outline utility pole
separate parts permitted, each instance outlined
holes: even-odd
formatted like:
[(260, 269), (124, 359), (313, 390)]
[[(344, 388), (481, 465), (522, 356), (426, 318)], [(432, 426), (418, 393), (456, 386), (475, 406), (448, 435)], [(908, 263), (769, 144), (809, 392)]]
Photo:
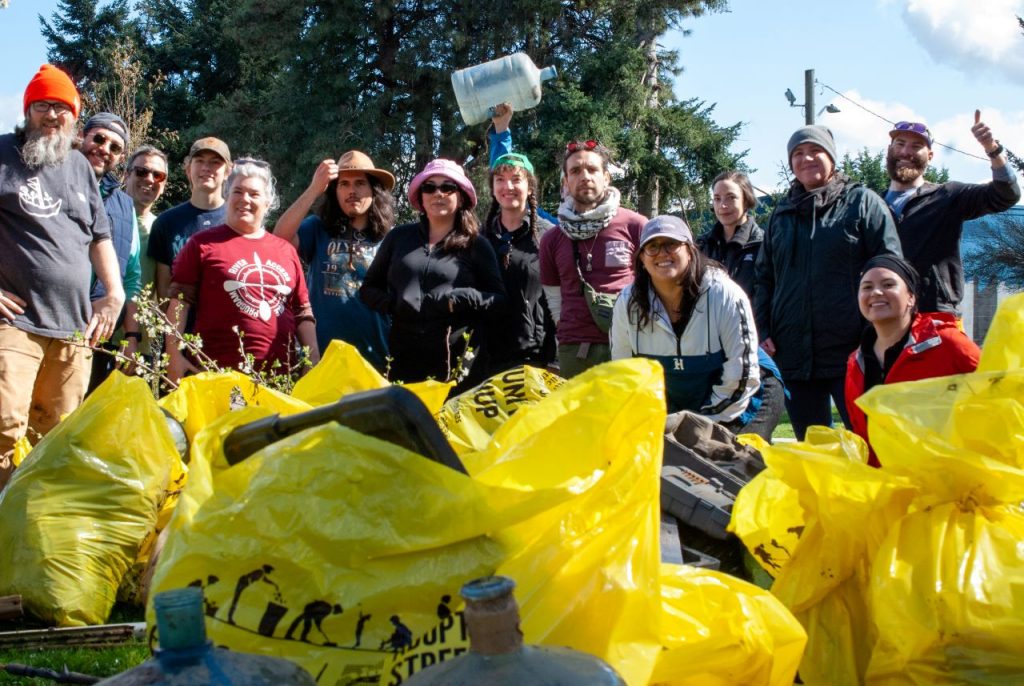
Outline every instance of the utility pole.
[(814, 83), (815, 85), (814, 69), (807, 69), (805, 72), (805, 123), (812, 126), (815, 122)]

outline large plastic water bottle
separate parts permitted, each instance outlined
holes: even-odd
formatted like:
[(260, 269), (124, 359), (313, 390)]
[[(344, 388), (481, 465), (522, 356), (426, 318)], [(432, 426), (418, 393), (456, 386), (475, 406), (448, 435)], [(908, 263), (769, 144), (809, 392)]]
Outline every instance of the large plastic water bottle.
[(315, 686), (315, 682), (308, 672), (288, 660), (266, 656), (251, 655), (214, 647), (206, 637), (202, 589), (193, 587), (162, 592), (156, 595), (154, 601), (160, 645), (155, 657), (128, 671), (99, 682), (108, 686), (166, 686), (170, 685), (193, 686), (269, 686), (288, 685)]
[(466, 603), (464, 616), (469, 635), (470, 651), (456, 658), (437, 664), (415, 674), (405, 682), (406, 686), (518, 686), (526, 684), (542, 684), (546, 686), (625, 686), (625, 682), (608, 664), (593, 656), (567, 648), (524, 646), (520, 629), (518, 606), (512, 593), (515, 583), (506, 577), (487, 577), (467, 583), (460, 592)]
[(541, 82), (557, 77), (557, 70), (552, 65), (539, 70), (525, 53), (516, 53), (501, 58), (456, 71), (450, 76), (464, 122), (469, 125), (485, 122), (492, 116), (492, 109), (499, 104), (509, 102), (516, 112), (536, 107), (541, 100)]

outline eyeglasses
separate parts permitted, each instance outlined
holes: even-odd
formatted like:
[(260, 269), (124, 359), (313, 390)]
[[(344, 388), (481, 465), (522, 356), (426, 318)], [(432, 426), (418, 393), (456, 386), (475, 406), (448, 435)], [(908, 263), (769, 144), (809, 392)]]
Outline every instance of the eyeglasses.
[(580, 141), (571, 141), (567, 143), (565, 148), (567, 153), (574, 153), (578, 151), (589, 150), (593, 150), (597, 148), (601, 145), (598, 141), (590, 139), (592, 140)]
[(142, 166), (133, 166), (131, 170), (137, 178), (142, 179), (146, 178), (148, 176), (152, 176), (155, 182), (160, 183), (164, 182), (167, 178), (167, 173), (162, 171), (150, 169)]
[(420, 187), (422, 194), (433, 194), (439, 191), (444, 195), (449, 195), (458, 191), (458, 187), (455, 183), (449, 182), (445, 182), (439, 185), (432, 182), (426, 181)]
[(31, 107), (36, 113), (44, 114), (48, 112), (52, 109), (57, 116), (62, 115), (71, 111), (71, 107), (65, 103), (61, 102), (37, 101), (31, 102)]
[(92, 141), (95, 145), (100, 146), (108, 145), (109, 151), (114, 155), (120, 155), (124, 150), (123, 146), (104, 134), (97, 132), (92, 137)]
[(929, 142), (929, 145), (932, 141), (932, 136), (929, 129), (925, 124), (918, 122), (901, 121), (894, 125), (894, 131), (905, 131), (918, 134), (926, 138)]
[(668, 240), (670, 241), (658, 242), (651, 241), (645, 244), (642, 248), (643, 253), (650, 257), (656, 256), (663, 251), (669, 255), (678, 253), (683, 246), (682, 242)]

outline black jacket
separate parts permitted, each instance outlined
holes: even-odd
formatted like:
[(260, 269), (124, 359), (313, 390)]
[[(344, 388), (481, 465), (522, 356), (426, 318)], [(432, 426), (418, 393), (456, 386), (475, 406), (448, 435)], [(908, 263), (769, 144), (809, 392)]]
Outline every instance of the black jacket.
[(462, 333), (472, 330), (475, 334), (470, 345), (478, 348), (477, 358), (481, 355), (488, 317), (504, 304), (505, 294), (494, 251), (489, 242), (478, 237), (467, 249), (447, 253), (437, 244), (432, 250), (427, 247), (428, 229), (422, 222), (400, 225), (386, 234), (366, 274), (359, 296), (368, 306), (393, 318), (389, 338), (392, 380), (410, 382), (423, 380), (429, 377), (444, 381), (466, 346)]
[(753, 303), (754, 295), (755, 273), (755, 263), (763, 240), (764, 232), (750, 216), (746, 221), (737, 227), (733, 237), (726, 243), (724, 235), (724, 227), (717, 221), (710, 231), (698, 239), (698, 247), (706, 256), (723, 264), (730, 278), (742, 287)]
[(539, 235), (555, 225), (538, 215), (536, 238), (527, 220), (516, 230), (510, 233), (504, 232), (499, 216), (494, 217), (483, 232), (495, 250), (506, 293), (505, 305), (498, 310), (489, 327), (488, 349), (492, 374), (526, 363), (542, 367), (554, 359), (556, 350), (554, 334), (555, 326), (543, 295), (539, 269)]
[(837, 173), (827, 185), (809, 193), (795, 181), (788, 195), (779, 202), (769, 222), (757, 261), (754, 310), (760, 339), (772, 338), (777, 350), (774, 357), (786, 381), (844, 377), (848, 354), (858, 346), (863, 325), (857, 300), (861, 266), (873, 256), (884, 253), (900, 255), (900, 245), (891, 213), (881, 198), (868, 188)]
[(904, 205), (902, 215), (897, 218), (897, 228), (904, 255), (922, 277), (917, 310), (924, 312), (937, 311), (956, 313), (964, 292), (964, 279), (960, 245), (964, 222), (989, 214), (1003, 211), (1013, 206), (1021, 197), (1020, 187), (1015, 181), (994, 181), (983, 184), (969, 184), (950, 182), (941, 185), (927, 182)]

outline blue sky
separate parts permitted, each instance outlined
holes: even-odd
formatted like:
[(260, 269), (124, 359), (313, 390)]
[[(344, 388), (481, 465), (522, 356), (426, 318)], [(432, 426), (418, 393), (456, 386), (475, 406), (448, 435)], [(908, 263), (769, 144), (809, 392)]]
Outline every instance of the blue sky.
[[(846, 100), (820, 85), (815, 94), (817, 109), (834, 103), (842, 112), (822, 115), (818, 122), (833, 128), (840, 154), (867, 146), (874, 152), (885, 147), (889, 125), (850, 102), (854, 102), (890, 120), (911, 119), (927, 121), (938, 141), (980, 156), (980, 149), (969, 132), (976, 107), (1004, 143), (1024, 155), (1024, 40), (1014, 15), (1024, 15), (1024, 0), (730, 0), (731, 11), (689, 20), (681, 26), (691, 34), (671, 33), (663, 38), (662, 45), (679, 50), (684, 70), (675, 84), (676, 96), (715, 103), (714, 117), (720, 124), (745, 123), (736, 151), (749, 150), (747, 164), (757, 169), (752, 178), (762, 189), (776, 186), (788, 136), (803, 123), (803, 109), (790, 108), (783, 94), (789, 87), (803, 103), (804, 69), (814, 68), (818, 80), (851, 99)], [(0, 40), (4, 53), (4, 68), (0, 73), (0, 131), (9, 131), (21, 117), (22, 92), (29, 78), (46, 58), (46, 46), (39, 30), (38, 13), (49, 17), (57, 7), (57, 0), (10, 0), (10, 7), (0, 11)], [(990, 177), (987, 162), (936, 147), (935, 164), (947, 166), (955, 179), (976, 182)]]

